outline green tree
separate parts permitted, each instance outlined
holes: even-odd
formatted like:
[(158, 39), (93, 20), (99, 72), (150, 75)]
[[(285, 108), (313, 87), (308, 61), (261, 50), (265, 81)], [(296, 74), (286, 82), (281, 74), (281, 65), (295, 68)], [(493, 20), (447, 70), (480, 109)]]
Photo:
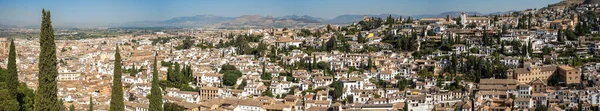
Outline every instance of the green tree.
[(539, 104), (535, 107), (535, 111), (548, 111), (548, 110), (547, 106), (540, 104)]
[(149, 100), (150, 100), (150, 104), (149, 106), (150, 111), (163, 111), (162, 90), (161, 92), (161, 90), (159, 84), (157, 65), (156, 55), (155, 55), (153, 67), (152, 81), (151, 94)]
[[(11, 40), (9, 55), (9, 59), (7, 67), (8, 73), (5, 78), (7, 88), (10, 92), (9, 98), (14, 99), (18, 98), (17, 97), (17, 90), (19, 83), (17, 71), (16, 62), (16, 51), (15, 47), (14, 40)], [(15, 107), (19, 107), (18, 105)]]
[(89, 107), (88, 111), (93, 111), (93, 103), (94, 105), (91, 95), (89, 98)]
[(230, 86), (232, 86), (236, 84), (237, 83), (237, 79), (242, 76), (242, 74), (235, 66), (227, 64), (225, 64), (221, 66), (221, 71), (219, 73), (225, 74), (223, 76), (223, 85)]
[(363, 36), (363, 35), (359, 33), (357, 36), (357, 41), (360, 43), (364, 43), (368, 40), (364, 37)]
[[(5, 83), (5, 76), (7, 75), (5, 71), (1, 66), (0, 69), (0, 83)], [(1, 88), (3, 88), (1, 84), (0, 87)]]
[(34, 109), (34, 99), (35, 94), (34, 90), (30, 89), (26, 84), (22, 83), (20, 83), (18, 88), (18, 92), (17, 99), (19, 102), (21, 111), (33, 111)]
[(386, 20), (386, 24), (389, 25), (395, 24), (393, 23), (395, 22), (391, 15), (389, 15)]
[(184, 111), (185, 109), (185, 108), (176, 104), (172, 103), (165, 103), (164, 107), (164, 111)]
[(403, 109), (403, 111), (409, 111), (408, 108), (408, 103), (409, 102), (405, 101)]
[(265, 65), (265, 63), (263, 63), (262, 68), (262, 72), (261, 79), (264, 80), (271, 80), (272, 76), (271, 78), (272, 75), (270, 73), (266, 72)]
[(55, 78), (57, 77), (58, 73), (56, 65), (57, 64), (56, 49), (56, 45), (54, 41), (54, 33), (51, 21), (50, 11), (45, 11), (43, 8), (42, 13), (42, 21), (40, 31), (40, 48), (38, 69), (38, 87), (35, 95), (35, 104), (34, 109), (37, 111), (55, 111), (60, 110), (63, 105), (58, 102), (57, 93), (57, 81)]
[(369, 70), (374, 67), (374, 65), (371, 57), (369, 55), (367, 63), (367, 69), (365, 70)]
[(263, 94), (262, 92), (262, 96), (274, 97), (273, 96), (275, 95), (273, 95), (271, 90), (270, 89), (269, 87)]
[(237, 89), (242, 90), (243, 90), (246, 85), (247, 85), (247, 81), (243, 80), (242, 81), (238, 86)]
[(121, 62), (121, 58), (119, 48), (119, 46), (116, 46), (115, 57), (114, 65), (113, 78), (111, 90), (112, 90), (111, 94), (110, 111), (124, 111), (124, 105), (123, 101), (124, 101), (123, 95), (123, 91), (121, 79), (122, 75)]
[(75, 107), (72, 103), (69, 108), (69, 111), (75, 111)]
[(140, 72), (139, 71), (136, 67), (134, 62), (134, 66), (133, 64), (130, 74), (130, 76), (135, 77), (136, 77), (136, 74)]
[(331, 83), (330, 87), (333, 87), (334, 89), (334, 98), (337, 98), (334, 100), (338, 100), (336, 99), (342, 97), (343, 91), (343, 85), (341, 81), (335, 81)]
[[(0, 96), (0, 110), (7, 111), (15, 111), (19, 110), (19, 103), (18, 101), (14, 99), (9, 96)], [(0, 84), (0, 95), (10, 95), (12, 91), (9, 90), (4, 87), (6, 83), (2, 82)]]
[(57, 107), (59, 108), (58, 111), (66, 111), (66, 106), (65, 108), (64, 103), (61, 98), (60, 100), (59, 98), (58, 102), (59, 106)]
[(169, 64), (167, 71), (167, 80), (172, 82), (175, 81), (176, 81), (175, 75), (173, 69), (174, 68), (170, 65)]

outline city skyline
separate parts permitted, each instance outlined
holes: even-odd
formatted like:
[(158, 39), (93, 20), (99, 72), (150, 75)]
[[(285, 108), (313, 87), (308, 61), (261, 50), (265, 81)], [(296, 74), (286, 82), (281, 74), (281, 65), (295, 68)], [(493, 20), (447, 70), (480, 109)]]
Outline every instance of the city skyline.
[(517, 0), (488, 0), (484, 1), (472, 0), (459, 0), (455, 1), (437, 0), (425, 0), (419, 1), (401, 0), (397, 1), (393, 0), (362, 1), (342, 2), (338, 0), (322, 1), (313, 0), (299, 1), (275, 1), (271, 0), (259, 1), (240, 1), (236, 0), (228, 1), (180, 1), (176, 2), (158, 1), (114, 1), (110, 0), (106, 1), (39, 1), (35, 0), (13, 1), (3, 1), (0, 1), (0, 16), (1, 24), (10, 25), (36, 25), (40, 18), (40, 14), (39, 10), (43, 8), (53, 11), (56, 19), (53, 22), (58, 25), (63, 25), (90, 24), (94, 25), (99, 24), (132, 22), (139, 21), (157, 21), (166, 20), (177, 17), (193, 16), (198, 15), (212, 15), (228, 17), (235, 17), (245, 15), (253, 15), (272, 16), (276, 17), (290, 15), (306, 15), (319, 18), (330, 19), (340, 15), (351, 14), (355, 15), (372, 14), (389, 14), (408, 15), (438, 14), (443, 12), (454, 11), (478, 12), (484, 14), (537, 8), (541, 8), (550, 4), (559, 2), (561, 0), (546, 0), (542, 1), (530, 0), (519, 1)]
[(241, 1), (140, 1), (136, 0), (120, 1), (0, 1), (0, 111), (351, 111), (563, 111), (600, 111), (600, 0), (565, 0), (545, 6), (536, 7), (551, 1), (513, 0), (394, 0), (347, 1), (335, 0), (276, 1), (272, 0)]

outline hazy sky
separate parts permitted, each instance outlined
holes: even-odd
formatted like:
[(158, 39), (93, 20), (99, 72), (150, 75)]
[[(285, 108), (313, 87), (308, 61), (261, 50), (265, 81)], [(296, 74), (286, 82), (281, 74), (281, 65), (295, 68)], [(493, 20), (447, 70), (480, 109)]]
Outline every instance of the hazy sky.
[(329, 19), (342, 14), (396, 14), (405, 15), (436, 14), (449, 11), (474, 11), (486, 13), (544, 7), (549, 4), (556, 3), (561, 0), (0, 0), (0, 23), (38, 23), (41, 18), (41, 9), (44, 8), (51, 11), (53, 23), (115, 23), (135, 21), (147, 21), (166, 20), (175, 17), (199, 15), (208, 14), (233, 17), (243, 15), (251, 15), (253, 14), (275, 16), (294, 15), (306, 15), (325, 18)]

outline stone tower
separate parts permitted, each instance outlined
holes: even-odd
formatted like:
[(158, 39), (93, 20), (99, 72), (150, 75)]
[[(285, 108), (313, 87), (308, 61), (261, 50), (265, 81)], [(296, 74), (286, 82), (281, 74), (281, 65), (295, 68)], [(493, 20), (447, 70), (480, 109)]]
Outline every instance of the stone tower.
[(465, 28), (467, 24), (467, 14), (464, 12), (462, 12), (460, 16), (460, 21), (461, 19), (460, 24), (464, 26), (462, 27)]

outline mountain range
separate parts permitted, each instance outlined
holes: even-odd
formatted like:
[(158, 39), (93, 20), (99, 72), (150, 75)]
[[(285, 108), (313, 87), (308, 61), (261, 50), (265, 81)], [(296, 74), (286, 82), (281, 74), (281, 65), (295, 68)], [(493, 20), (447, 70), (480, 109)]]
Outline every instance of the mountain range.
[[(200, 15), (184, 17), (178, 17), (167, 20), (161, 21), (145, 21), (129, 22), (119, 25), (122, 26), (149, 27), (194, 27), (203, 26), (226, 27), (278, 27), (301, 26), (319, 24), (346, 24), (356, 22), (363, 20), (364, 15), (350, 14), (346, 14), (344, 15), (340, 15), (330, 19), (309, 16), (307, 15), (289, 15), (278, 17), (255, 15), (244, 15), (237, 17), (228, 17), (212, 15)], [(449, 12), (443, 12), (439, 14), (427, 14), (407, 16), (408, 15), (388, 14), (368, 14), (365, 16), (374, 17), (378, 17), (384, 19), (391, 15), (393, 17), (403, 17), (405, 18), (410, 17), (414, 19), (426, 18), (433, 17), (438, 17), (445, 18), (448, 14), (452, 17), (458, 17), (463, 12), (459, 11), (451, 11)], [(491, 15), (506, 14), (513, 11), (509, 11), (505, 12), (497, 12), (486, 14), (481, 13), (477, 12), (464, 12), (471, 16), (474, 15)]]
[[(213, 15), (201, 15), (177, 17), (161, 21), (139, 21), (120, 23), (115, 23), (100, 25), (98, 26), (113, 27), (214, 27), (218, 28), (247, 27), (291, 27), (312, 25), (335, 24), (347, 24), (363, 20), (364, 15), (352, 14), (343, 14), (330, 19), (316, 17), (305, 15), (289, 15), (277, 17), (257, 15), (244, 15), (236, 17), (229, 17)], [(452, 17), (457, 17), (463, 12), (457, 11), (452, 11), (448, 12), (444, 12), (439, 14), (433, 14), (411, 15), (412, 16), (393, 14), (368, 14), (365, 16), (376, 17), (384, 19), (391, 15), (393, 18), (402, 17), (406, 18), (409, 17), (416, 19), (434, 17), (438, 17), (445, 18), (448, 14)], [(505, 14), (513, 11), (508, 11), (506, 12), (498, 12), (486, 14), (475, 12), (464, 12), (470, 15), (488, 15)], [(8, 28), (15, 27), (15, 25), (1, 23), (4, 25), (0, 25), (0, 28)], [(32, 28), (39, 27), (39, 26), (33, 24)], [(68, 25), (64, 25), (63, 27), (69, 27)], [(69, 26), (74, 27), (76, 26)]]

